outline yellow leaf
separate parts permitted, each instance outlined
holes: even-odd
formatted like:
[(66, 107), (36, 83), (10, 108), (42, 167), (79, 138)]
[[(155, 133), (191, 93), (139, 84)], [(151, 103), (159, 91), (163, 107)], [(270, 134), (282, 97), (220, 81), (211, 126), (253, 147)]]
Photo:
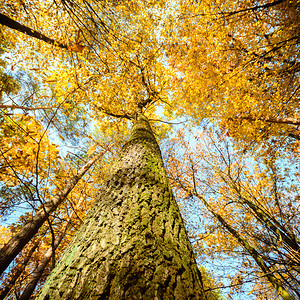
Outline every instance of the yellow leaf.
[(91, 146), (88, 151), (87, 154), (90, 155), (94, 153), (97, 147), (97, 145), (95, 144)]

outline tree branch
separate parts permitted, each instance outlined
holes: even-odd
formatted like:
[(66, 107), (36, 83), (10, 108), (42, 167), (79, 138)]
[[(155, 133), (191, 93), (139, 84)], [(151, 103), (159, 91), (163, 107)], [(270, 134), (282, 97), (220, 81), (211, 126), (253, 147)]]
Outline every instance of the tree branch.
[(266, 9), (275, 6), (284, 2), (286, 0), (278, 0), (271, 3), (267, 3), (263, 5), (256, 6), (244, 9), (238, 11), (230, 12), (223, 12), (223, 14), (230, 16), (244, 12), (251, 11), (253, 12), (260, 9)]
[(58, 42), (53, 39), (50, 38), (39, 32), (21, 24), (18, 22), (0, 13), (0, 24), (1, 24), (10, 28), (26, 34), (29, 36), (36, 38), (45, 42), (64, 49), (68, 49), (68, 46)]
[(10, 105), (0, 104), (0, 109), (20, 109), (28, 111), (43, 109), (49, 109), (56, 108), (56, 106), (44, 106), (32, 107), (28, 107), (20, 105)]
[(242, 116), (238, 117), (230, 118), (228, 119), (235, 120), (243, 120), (256, 121), (260, 121), (272, 123), (285, 124), (296, 125), (300, 125), (300, 119), (288, 117), (287, 118), (283, 118), (267, 117), (257, 117), (245, 116)]

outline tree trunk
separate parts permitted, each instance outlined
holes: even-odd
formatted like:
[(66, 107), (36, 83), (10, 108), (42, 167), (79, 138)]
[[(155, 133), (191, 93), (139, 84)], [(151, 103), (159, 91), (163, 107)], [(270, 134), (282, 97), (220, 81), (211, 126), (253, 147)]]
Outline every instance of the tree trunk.
[(69, 246), (64, 255), (46, 282), (38, 298), (39, 300), (46, 299), (75, 299), (181, 299), (204, 299), (200, 273), (197, 267), (180, 212), (167, 179), (162, 160), (160, 150), (147, 119), (139, 113), (129, 140), (123, 148), (119, 158), (112, 167), (111, 175), (81, 227)]
[(54, 242), (54, 250), (52, 247), (48, 249), (43, 258), (39, 263), (38, 267), (36, 268), (30, 278), (30, 280), (26, 286), (18, 300), (26, 300), (30, 299), (31, 296), (36, 287), (37, 284), (41, 278), (46, 267), (50, 261), (54, 252), (61, 242), (65, 234), (65, 230), (63, 230), (56, 238)]
[[(61, 231), (56, 237), (53, 244), (54, 248), (50, 247), (47, 251), (44, 256), (39, 263), (38, 267), (37, 267), (31, 275), (29, 281), (18, 300), (29, 300), (42, 276), (48, 264), (53, 256), (53, 251), (55, 251), (65, 236), (68, 228), (74, 215), (74, 211), (73, 211), (68, 218), (68, 220), (66, 221), (64, 226)], [(76, 207), (77, 210), (79, 208), (83, 201), (84, 197), (81, 197), (81, 198), (77, 204)]]
[(38, 243), (36, 243), (29, 251), (25, 258), (16, 268), (15, 272), (13, 271), (9, 274), (10, 280), (8, 284), (1, 290), (0, 291), (0, 300), (2, 300), (6, 298), (6, 297), (14, 286), (16, 282), (20, 276), (23, 272), (28, 263), (34, 252), (38, 246)]

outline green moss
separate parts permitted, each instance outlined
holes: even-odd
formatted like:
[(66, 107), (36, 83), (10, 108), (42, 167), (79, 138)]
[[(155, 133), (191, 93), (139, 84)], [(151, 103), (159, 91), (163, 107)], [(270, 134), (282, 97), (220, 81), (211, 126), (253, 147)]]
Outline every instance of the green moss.
[(139, 202), (144, 203), (148, 203), (148, 205), (151, 201), (152, 197), (152, 192), (147, 189), (148, 190), (146, 190), (143, 192), (141, 194), (139, 198)]
[(173, 257), (172, 251), (163, 250), (163, 252), (162, 252), (165, 259), (171, 261)]
[(144, 139), (153, 140), (156, 144), (156, 141), (151, 129), (149, 122), (146, 117), (141, 114), (139, 114), (135, 123), (132, 129), (131, 134), (129, 140), (129, 142), (135, 139)]
[[(49, 292), (48, 291), (48, 290), (54, 280), (58, 282), (64, 277), (64, 272), (61, 270), (60, 269), (64, 268), (70, 264), (76, 254), (78, 248), (78, 244), (75, 244), (72, 248), (68, 255), (65, 256), (66, 258), (63, 265), (62, 264), (58, 264), (51, 273), (43, 287), (42, 292), (39, 297), (39, 299), (43, 299), (43, 295), (44, 295)], [(72, 272), (75, 272), (75, 270), (70, 270), (70, 274), (67, 275), (69, 276), (67, 277), (72, 278)], [(54, 296), (53, 299), (55, 298)], [(59, 298), (58, 296), (57, 299)]]

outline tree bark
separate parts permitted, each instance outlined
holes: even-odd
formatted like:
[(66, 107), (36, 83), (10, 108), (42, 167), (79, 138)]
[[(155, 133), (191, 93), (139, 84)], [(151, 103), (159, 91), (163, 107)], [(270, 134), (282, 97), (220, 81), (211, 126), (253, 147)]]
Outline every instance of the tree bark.
[(204, 299), (200, 273), (197, 267), (182, 219), (167, 178), (162, 161), (160, 150), (147, 119), (139, 113), (128, 142), (124, 146), (116, 163), (112, 166), (111, 175), (81, 227), (67, 249), (64, 255), (46, 282), (38, 298), (40, 300), (61, 299), (65, 300), (86, 299), (181, 299)]

